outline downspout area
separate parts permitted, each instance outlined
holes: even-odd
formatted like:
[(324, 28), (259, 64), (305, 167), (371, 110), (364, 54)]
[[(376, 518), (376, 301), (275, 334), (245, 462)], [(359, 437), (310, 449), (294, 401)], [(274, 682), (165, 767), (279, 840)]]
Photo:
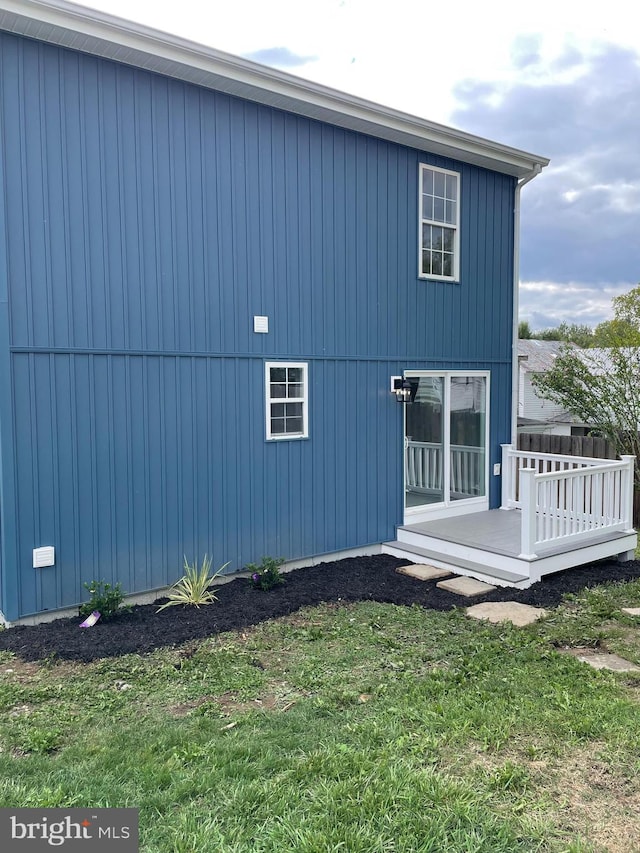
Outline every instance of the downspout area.
[(518, 346), (519, 306), (519, 269), (520, 247), (520, 197), (522, 188), (542, 171), (541, 164), (536, 164), (530, 172), (518, 181), (515, 190), (514, 213), (514, 259), (513, 282), (513, 319), (512, 342), (512, 407), (511, 444), (517, 448), (517, 428), (519, 383)]

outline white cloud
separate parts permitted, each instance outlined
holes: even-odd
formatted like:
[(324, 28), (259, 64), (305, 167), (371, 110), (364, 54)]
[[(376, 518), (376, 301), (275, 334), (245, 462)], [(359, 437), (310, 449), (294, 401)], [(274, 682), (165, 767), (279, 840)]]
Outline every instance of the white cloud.
[(628, 183), (622, 181), (612, 185), (606, 185), (602, 187), (610, 192), (610, 206), (615, 210), (624, 213), (631, 213), (640, 212), (640, 183)]
[(612, 299), (632, 289), (638, 283), (624, 282), (613, 284), (594, 284), (583, 282), (524, 281), (520, 283), (519, 296), (519, 309), (520, 318), (529, 322), (533, 331), (557, 326), (562, 322), (583, 324), (593, 327), (604, 321), (612, 319)]
[[(303, 0), (211, 0), (183, 0), (178, 4), (164, 0), (88, 0), (89, 6), (240, 55), (277, 46), (287, 47), (294, 54), (319, 57), (304, 67), (304, 77), (437, 121), (448, 122), (455, 106), (451, 90), (457, 81), (466, 77), (508, 81), (553, 75), (558, 79), (582, 73), (579, 63), (553, 67), (553, 62), (566, 53), (567, 43), (575, 46), (583, 55), (595, 49), (598, 42), (612, 42), (636, 47), (637, 35), (628, 22), (628, 0), (608, 0), (606, 17), (599, 6), (570, 0), (539, 0), (535, 7), (506, 0), (489, 0), (483, 3), (455, 0), (448, 4), (445, 18), (436, 19), (423, 0), (396, 0), (392, 3), (371, 4), (371, 0)], [(522, 62), (523, 51), (534, 50), (541, 56), (539, 64)], [(521, 57), (520, 67), (514, 60), (514, 52)]]

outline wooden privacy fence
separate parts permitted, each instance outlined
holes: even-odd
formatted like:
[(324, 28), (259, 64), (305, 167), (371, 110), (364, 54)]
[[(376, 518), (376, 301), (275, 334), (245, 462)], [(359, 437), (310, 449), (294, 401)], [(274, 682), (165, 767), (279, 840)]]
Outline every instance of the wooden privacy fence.
[(555, 454), (604, 459), (616, 459), (617, 455), (613, 443), (603, 437), (587, 436), (567, 436), (532, 433), (523, 433), (518, 435), (518, 450), (527, 451), (538, 453)]

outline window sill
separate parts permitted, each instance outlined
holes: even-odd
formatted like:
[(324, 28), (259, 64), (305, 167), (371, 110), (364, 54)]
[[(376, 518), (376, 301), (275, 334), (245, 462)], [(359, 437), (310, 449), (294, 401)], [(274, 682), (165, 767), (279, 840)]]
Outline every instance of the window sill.
[(447, 283), (456, 284), (460, 284), (460, 279), (458, 278), (445, 277), (432, 275), (419, 275), (417, 280), (424, 281), (431, 281)]
[(308, 440), (309, 436), (301, 434), (297, 435), (292, 434), (290, 435), (266, 436), (265, 441), (268, 442), (295, 441), (304, 440)]

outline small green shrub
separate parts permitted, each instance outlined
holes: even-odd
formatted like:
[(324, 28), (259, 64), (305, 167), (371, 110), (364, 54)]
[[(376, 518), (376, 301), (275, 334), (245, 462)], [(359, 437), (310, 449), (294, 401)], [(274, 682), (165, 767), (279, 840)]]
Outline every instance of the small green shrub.
[(159, 607), (157, 612), (174, 605), (193, 605), (197, 607), (215, 602), (218, 596), (208, 589), (213, 582), (224, 570), (230, 564), (227, 562), (215, 572), (211, 573), (212, 559), (205, 555), (199, 570), (196, 561), (190, 566), (185, 555), (184, 560), (185, 575), (170, 588), (168, 595), (168, 601)]
[(284, 558), (279, 558), (263, 557), (260, 566), (253, 563), (248, 563), (245, 569), (251, 573), (251, 581), (254, 588), (266, 591), (271, 589), (285, 582), (285, 580), (280, 572), (280, 566), (285, 562)]
[(82, 617), (87, 617), (94, 611), (99, 611), (103, 620), (112, 617), (121, 608), (124, 598), (120, 582), (113, 585), (100, 581), (95, 581), (83, 584), (90, 596), (89, 601), (80, 605), (79, 614)]

